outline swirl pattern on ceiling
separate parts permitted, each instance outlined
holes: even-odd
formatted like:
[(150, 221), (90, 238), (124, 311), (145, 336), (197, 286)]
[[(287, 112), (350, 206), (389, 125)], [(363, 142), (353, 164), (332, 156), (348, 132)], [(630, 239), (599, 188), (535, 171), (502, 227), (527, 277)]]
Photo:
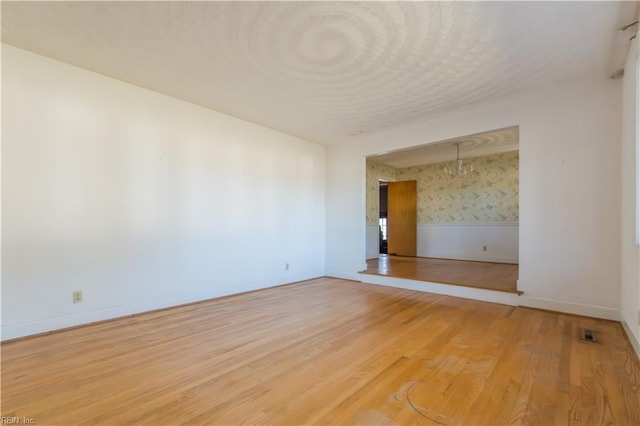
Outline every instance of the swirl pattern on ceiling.
[(110, 2), (11, 2), (3, 4), (2, 33), (4, 42), (175, 97), (328, 145), (357, 135), (428, 118), (433, 114), (485, 99), (505, 95), (569, 77), (591, 74), (606, 75), (609, 49), (615, 35), (618, 6), (615, 2), (540, 3), (536, 2)]
[(454, 144), (460, 144), (460, 158), (464, 159), (519, 150), (519, 128), (515, 126), (461, 137), (446, 141), (438, 142), (367, 158), (374, 162), (396, 168), (403, 168), (455, 160), (457, 152)]

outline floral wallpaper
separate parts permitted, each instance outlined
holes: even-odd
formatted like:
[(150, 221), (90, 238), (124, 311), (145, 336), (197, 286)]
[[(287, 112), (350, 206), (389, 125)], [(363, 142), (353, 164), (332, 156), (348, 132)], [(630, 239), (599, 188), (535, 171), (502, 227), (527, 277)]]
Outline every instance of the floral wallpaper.
[(366, 175), (366, 218), (368, 224), (378, 224), (379, 187), (379, 180), (384, 179), (396, 180), (396, 169), (385, 165), (380, 164), (367, 160)]
[[(461, 178), (451, 178), (443, 173), (442, 168), (446, 163), (439, 163), (394, 170), (396, 181), (417, 180), (418, 192), (418, 223), (519, 222), (519, 155), (518, 151), (473, 158), (464, 160), (473, 164), (474, 172)], [(369, 181), (369, 174), (374, 175), (382, 166), (368, 161), (367, 166), (367, 223), (376, 223), (378, 197), (377, 190), (377, 180)]]

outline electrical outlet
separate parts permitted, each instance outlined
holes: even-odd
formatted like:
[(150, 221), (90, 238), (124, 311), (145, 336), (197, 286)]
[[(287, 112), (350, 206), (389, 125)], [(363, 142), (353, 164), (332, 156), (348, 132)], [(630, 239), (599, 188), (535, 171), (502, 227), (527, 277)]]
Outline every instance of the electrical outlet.
[(73, 304), (82, 302), (83, 297), (82, 295), (82, 291), (74, 291), (73, 294)]
[(289, 263), (285, 263), (285, 270), (288, 271), (289, 269)]
[(482, 250), (486, 252), (487, 251), (487, 247), (488, 246), (484, 245), (482, 246)]

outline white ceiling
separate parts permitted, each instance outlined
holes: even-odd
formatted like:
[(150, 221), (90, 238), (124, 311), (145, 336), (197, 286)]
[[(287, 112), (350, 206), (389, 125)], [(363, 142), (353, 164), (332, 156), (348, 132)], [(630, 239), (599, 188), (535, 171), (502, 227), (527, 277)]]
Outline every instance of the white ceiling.
[(432, 113), (563, 79), (592, 73), (606, 78), (611, 71), (612, 50), (623, 7), (617, 2), (275, 2), (2, 2), (2, 34), (3, 42), (310, 140), (330, 145), (358, 135), (426, 118)]
[(519, 128), (516, 126), (477, 134), (464, 136), (458, 138), (397, 151), (368, 158), (369, 160), (396, 168), (403, 168), (455, 160), (457, 153), (455, 144), (460, 144), (460, 158), (464, 159), (493, 154), (515, 151), (519, 150)]

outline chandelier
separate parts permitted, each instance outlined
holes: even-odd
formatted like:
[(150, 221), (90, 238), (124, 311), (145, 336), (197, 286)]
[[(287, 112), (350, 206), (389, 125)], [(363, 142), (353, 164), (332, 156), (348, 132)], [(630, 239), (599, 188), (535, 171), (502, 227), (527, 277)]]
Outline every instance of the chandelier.
[(457, 152), (456, 161), (446, 164), (443, 168), (444, 173), (453, 178), (458, 177), (463, 177), (469, 173), (473, 172), (473, 164), (464, 162), (460, 158), (460, 143), (456, 143)]

